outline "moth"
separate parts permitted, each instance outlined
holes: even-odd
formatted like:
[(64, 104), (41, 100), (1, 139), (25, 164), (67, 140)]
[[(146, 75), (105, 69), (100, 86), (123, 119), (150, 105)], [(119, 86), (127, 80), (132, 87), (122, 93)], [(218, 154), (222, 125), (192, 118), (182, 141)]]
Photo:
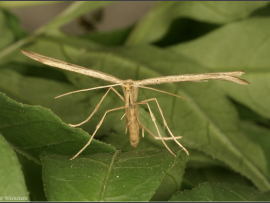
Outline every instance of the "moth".
[[(93, 90), (96, 89), (108, 88), (108, 89), (89, 117), (81, 123), (74, 125), (68, 124), (73, 127), (77, 127), (87, 122), (96, 113), (104, 99), (111, 90), (114, 92), (124, 101), (125, 105), (123, 106), (107, 110), (98, 124), (88, 143), (74, 156), (70, 160), (76, 158), (91, 142), (98, 129), (100, 128), (107, 113), (125, 108), (125, 114), (121, 119), (126, 115), (126, 134), (129, 129), (129, 136), (131, 147), (137, 147), (140, 139), (139, 134), (140, 127), (142, 130), (142, 137), (144, 137), (144, 129), (156, 140), (161, 140), (170, 153), (175, 156), (175, 155), (165, 142), (165, 140), (173, 140), (189, 155), (188, 151), (179, 143), (178, 139), (182, 138), (182, 136), (174, 136), (169, 128), (165, 119), (161, 108), (156, 98), (152, 98), (141, 101), (137, 101), (139, 87), (152, 90), (182, 98), (184, 97), (150, 87), (147, 86), (165, 83), (184, 82), (190, 81), (197, 82), (212, 79), (235, 82), (242, 85), (247, 85), (250, 83), (238, 77), (245, 73), (244, 71), (224, 72), (213, 73), (195, 74), (175, 75), (151, 78), (135, 81), (130, 79), (122, 80), (111, 75), (99, 71), (86, 68), (42, 55), (29, 51), (21, 50), (23, 54), (37, 61), (47, 65), (78, 73), (97, 78), (110, 82), (115, 84), (74, 91), (64, 94), (57, 97), (56, 98), (74, 93)], [(138, 105), (147, 105), (151, 118), (157, 131), (158, 136), (157, 136), (144, 126), (140, 121), (139, 116)], [(162, 118), (164, 126), (168, 131), (171, 137), (162, 137), (160, 132), (157, 126), (156, 119), (148, 103), (151, 101), (155, 101), (156, 103)], [(116, 86), (122, 86), (124, 97), (114, 88)]]

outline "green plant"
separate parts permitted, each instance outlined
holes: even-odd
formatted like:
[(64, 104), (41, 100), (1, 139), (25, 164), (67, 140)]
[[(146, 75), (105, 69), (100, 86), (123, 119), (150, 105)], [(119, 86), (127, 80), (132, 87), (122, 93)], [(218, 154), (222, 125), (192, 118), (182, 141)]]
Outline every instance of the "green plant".
[[(270, 150), (270, 121), (269, 95), (270, 45), (270, 8), (268, 2), (156, 2), (154, 7), (139, 21), (131, 27), (105, 33), (87, 33), (82, 35), (70, 36), (60, 31), (60, 27), (86, 13), (93, 10), (104, 7), (113, 2), (75, 2), (57, 17), (31, 34), (24, 32), (15, 16), (7, 9), (17, 4), (0, 1), (0, 135), (1, 155), (0, 162), (0, 196), (27, 197), (31, 200), (68, 201), (145, 201), (153, 200), (162, 201), (217, 201), (270, 200)], [(158, 76), (243, 70), (247, 73), (241, 77), (252, 84), (246, 86), (220, 81), (210, 81), (206, 83), (177, 83), (154, 86), (156, 88), (186, 97), (188, 101), (149, 90), (140, 90), (139, 100), (156, 97), (159, 102), (169, 126), (175, 136), (182, 135), (181, 143), (190, 151), (190, 156), (186, 156), (173, 142), (167, 142), (178, 156), (174, 158), (164, 147), (160, 141), (154, 140), (146, 133), (135, 150), (131, 147), (125, 131), (125, 121), (119, 121), (124, 112), (120, 111), (108, 114), (91, 145), (74, 161), (69, 160), (87, 141), (106, 110), (123, 105), (122, 101), (114, 94), (109, 94), (94, 117), (80, 128), (71, 128), (66, 123), (74, 124), (86, 119), (107, 90), (97, 90), (71, 95), (55, 100), (54, 97), (70, 91), (109, 84), (97, 79), (46, 66), (24, 56), (19, 49), (24, 49), (107, 73), (122, 79), (130, 78), (136, 80)], [(143, 106), (139, 108), (141, 122), (154, 133), (155, 129), (148, 111)], [(158, 126), (162, 130), (162, 120), (154, 103), (151, 107), (157, 119)]]

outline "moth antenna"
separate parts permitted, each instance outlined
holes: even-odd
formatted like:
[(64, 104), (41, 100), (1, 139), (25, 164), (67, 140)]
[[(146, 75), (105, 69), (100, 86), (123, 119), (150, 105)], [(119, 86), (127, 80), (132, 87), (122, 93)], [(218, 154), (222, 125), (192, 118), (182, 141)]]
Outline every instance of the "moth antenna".
[(164, 91), (157, 89), (149, 87), (143, 86), (138, 86), (138, 87), (152, 90), (160, 92), (171, 95), (177, 97), (187, 100), (189, 100), (185, 98), (175, 94)]
[(54, 98), (60, 98), (60, 97), (75, 93), (79, 92), (88, 91), (96, 89), (100, 89), (109, 87), (118, 86), (121, 84), (116, 84), (112, 85), (100, 86), (99, 87), (84, 89), (78, 90), (70, 92), (60, 95)]

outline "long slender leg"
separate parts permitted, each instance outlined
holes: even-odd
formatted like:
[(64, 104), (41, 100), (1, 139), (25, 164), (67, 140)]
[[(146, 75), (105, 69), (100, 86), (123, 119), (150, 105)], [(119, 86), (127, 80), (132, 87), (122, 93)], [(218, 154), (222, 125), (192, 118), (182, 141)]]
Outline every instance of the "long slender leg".
[[(160, 137), (162, 138), (155, 136), (157, 135), (153, 135), (155, 134), (153, 133), (148, 129), (141, 123), (139, 122), (141, 126), (141, 127), (144, 131), (144, 128), (154, 139), (159, 140), (173, 140), (175, 139), (171, 137)], [(182, 138), (182, 136), (181, 136), (179, 136), (174, 138), (178, 139)]]
[(120, 120), (122, 120), (126, 114), (125, 112), (124, 114), (121, 118)]
[(96, 127), (96, 128), (90, 139), (86, 145), (74, 156), (69, 160), (71, 160), (75, 159), (91, 142), (98, 129), (99, 129), (102, 124), (105, 117), (107, 113), (113, 111), (123, 109), (127, 107), (123, 106), (122, 107), (118, 107), (113, 109), (107, 110), (100, 121)]
[(94, 114), (95, 113), (96, 113), (100, 106), (102, 102), (107, 95), (111, 89), (124, 101), (124, 98), (116, 91), (118, 90), (116, 90), (112, 87), (110, 87), (104, 95), (100, 101), (97, 105), (92, 113), (87, 119), (82, 122), (78, 124), (73, 125), (71, 124), (68, 125), (72, 127), (77, 127), (89, 121)]
[(134, 119), (130, 120), (130, 122), (126, 124), (126, 126), (130, 125), (136, 118), (132, 118)]
[[(126, 124), (125, 134), (127, 134), (127, 131), (128, 127), (127, 129), (128, 126)], [(125, 112), (124, 114), (121, 118), (120, 120), (122, 120), (126, 114)]]
[[(137, 104), (147, 104), (148, 108), (150, 112), (151, 118), (153, 114), (148, 103), (150, 101), (156, 101), (157, 105), (162, 117), (164, 125), (164, 129), (166, 127), (170, 134), (173, 140), (188, 154), (186, 155), (189, 155), (188, 151), (176, 140), (180, 138), (175, 137), (170, 130), (165, 119), (162, 111), (156, 98), (150, 98), (152, 99), (148, 99), (140, 102), (134, 103)], [(152, 117), (152, 119), (154, 122), (157, 129), (157, 126), (154, 120), (153, 119)], [(159, 138), (154, 138), (157, 139)]]
[[(167, 145), (163, 139), (162, 138), (160, 134), (159, 129), (158, 129), (156, 124), (155, 119), (156, 118), (152, 117), (153, 116), (151, 110), (150, 112), (151, 116), (153, 121), (156, 127), (159, 137), (163, 143), (164, 145), (171, 154), (176, 157), (176, 156)], [(156, 139), (156, 136), (149, 130), (143, 125), (140, 123), (139, 119), (137, 119), (142, 129), (144, 129), (152, 136)]]
[[(151, 101), (156, 99), (154, 98), (146, 100), (140, 102), (134, 103), (137, 104), (146, 104), (148, 107), (152, 120), (153, 120), (154, 117), (154, 120), (156, 120), (154, 116), (148, 103), (148, 101)], [(163, 115), (163, 113), (160, 107), (159, 106), (160, 105), (158, 105), (160, 112), (163, 119), (164, 127), (167, 127), (168, 129), (167, 123)], [(173, 138), (178, 139), (182, 138), (182, 136), (179, 136), (177, 137), (174, 136), (170, 138), (162, 138), (162, 139), (169, 140), (173, 140), (175, 139)], [(156, 139), (160, 139), (159, 137), (154, 138)]]
[(162, 111), (156, 98), (151, 98), (140, 102), (134, 103), (137, 104), (145, 104), (149, 102), (150, 101), (154, 101), (158, 104), (157, 105), (162, 117), (164, 125), (164, 129), (165, 127), (168, 128), (168, 127), (167, 123), (165, 119)]

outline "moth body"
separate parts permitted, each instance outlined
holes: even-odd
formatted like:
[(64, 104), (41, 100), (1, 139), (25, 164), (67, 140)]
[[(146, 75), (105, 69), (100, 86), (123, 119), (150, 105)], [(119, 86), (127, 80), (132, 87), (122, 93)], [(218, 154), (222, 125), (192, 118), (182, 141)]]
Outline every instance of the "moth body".
[(126, 108), (126, 126), (129, 130), (129, 133), (130, 143), (132, 147), (136, 148), (139, 142), (139, 131), (140, 127), (139, 122), (139, 116), (138, 105), (134, 103), (136, 103), (137, 102), (138, 88), (133, 86), (133, 81), (131, 80), (127, 80), (127, 82), (124, 82), (123, 89), (125, 98)]

